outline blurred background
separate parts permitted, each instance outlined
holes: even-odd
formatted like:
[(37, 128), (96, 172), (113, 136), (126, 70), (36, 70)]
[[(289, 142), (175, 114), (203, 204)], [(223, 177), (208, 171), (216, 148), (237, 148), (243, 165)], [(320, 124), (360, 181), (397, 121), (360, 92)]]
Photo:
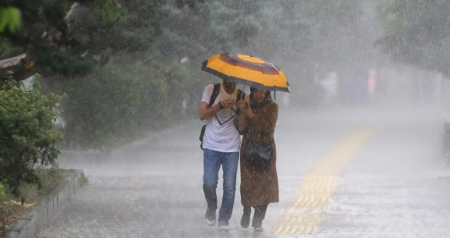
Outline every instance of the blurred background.
[(126, 1), (116, 0), (70, 1), (26, 0), (22, 1), (4, 0), (0, 5), (2, 17), (0, 23), (0, 75), (12, 70), (14, 79), (31, 81), (36, 73), (42, 75), (41, 83), (45, 93), (51, 92), (65, 96), (55, 106), (59, 114), (55, 125), (64, 133), (64, 140), (59, 146), (66, 150), (110, 150), (186, 120), (196, 119), (202, 90), (207, 84), (219, 82), (220, 79), (200, 71), (201, 63), (210, 56), (222, 52), (244, 53), (272, 62), (285, 71), (291, 86), (291, 94), (277, 93), (276, 98), (283, 109), (322, 110), (339, 107), (391, 107), (395, 105), (413, 110), (418, 107), (433, 108), (445, 113), (449, 102), (449, 44), (450, 24), (448, 14), (450, 5), (447, 1), (401, 0), (370, 1), (366, 0), (278, 0), (274, 1), (228, 0), (144, 0)]

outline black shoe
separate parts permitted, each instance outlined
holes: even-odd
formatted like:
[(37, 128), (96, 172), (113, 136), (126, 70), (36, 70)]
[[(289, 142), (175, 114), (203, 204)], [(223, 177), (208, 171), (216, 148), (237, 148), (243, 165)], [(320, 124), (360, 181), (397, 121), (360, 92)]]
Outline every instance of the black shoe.
[(205, 216), (206, 224), (210, 226), (214, 226), (216, 222), (216, 209), (208, 208), (207, 209), (207, 210), (205, 214)]
[(242, 228), (248, 228), (250, 221), (251, 211), (251, 207), (246, 207), (245, 205), (243, 209), (243, 213), (240, 223)]
[(241, 219), (240, 223), (242, 228), (247, 228), (249, 227), (250, 219), (250, 213), (246, 213), (244, 212)]

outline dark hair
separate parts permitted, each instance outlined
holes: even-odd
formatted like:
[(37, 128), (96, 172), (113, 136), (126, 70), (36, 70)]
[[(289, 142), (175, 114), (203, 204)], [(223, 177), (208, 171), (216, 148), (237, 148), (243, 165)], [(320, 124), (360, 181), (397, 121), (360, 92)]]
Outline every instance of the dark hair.
[[(271, 91), (267, 90), (265, 92), (265, 98), (268, 99), (272, 99), (271, 96), (270, 92)], [(249, 95), (252, 100), (253, 97), (253, 91), (254, 91), (258, 88), (252, 87), (250, 87), (250, 95)]]

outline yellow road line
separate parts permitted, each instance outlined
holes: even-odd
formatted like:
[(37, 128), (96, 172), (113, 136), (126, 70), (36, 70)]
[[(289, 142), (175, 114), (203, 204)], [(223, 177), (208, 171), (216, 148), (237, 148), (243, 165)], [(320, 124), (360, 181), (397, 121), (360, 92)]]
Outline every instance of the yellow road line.
[(319, 163), (305, 179), (301, 186), (296, 198), (292, 201), (290, 206), (285, 211), (273, 228), (271, 233), (278, 234), (312, 234), (317, 232), (318, 226), (321, 220), (322, 213), (326, 208), (337, 182), (337, 177), (345, 167), (348, 162), (365, 142), (374, 132), (374, 130), (358, 130), (345, 139), (342, 143)]

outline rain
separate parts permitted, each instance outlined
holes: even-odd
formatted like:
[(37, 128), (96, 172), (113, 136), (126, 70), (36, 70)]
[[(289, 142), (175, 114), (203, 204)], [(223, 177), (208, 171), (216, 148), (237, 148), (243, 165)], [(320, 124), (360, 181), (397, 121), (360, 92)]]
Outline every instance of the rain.
[[(51, 110), (56, 113), (51, 127), (63, 136), (53, 145), (60, 151), (53, 168), (82, 170), (89, 184), (79, 188), (51, 221), (34, 236), (39, 238), (104, 237), (110, 238), (137, 237), (171, 238), (242, 237), (447, 237), (450, 232), (450, 72), (448, 66), (450, 62), (450, 3), (445, 0), (333, 0), (201, 0), (133, 0), (59, 1), (6, 0), (0, 8), (0, 85), (6, 85), (9, 79), (24, 82), (24, 87), (56, 96)], [(270, 94), (279, 109), (274, 134), (279, 201), (269, 204), (260, 230), (240, 227), (243, 208), (241, 201), (241, 163), (237, 171), (233, 210), (227, 229), (219, 229), (218, 222), (210, 227), (204, 222), (207, 205), (203, 189), (204, 151), (200, 148), (199, 133), (205, 122), (199, 119), (202, 94), (207, 85), (223, 82), (221, 76), (203, 68), (210, 57), (222, 53), (242, 54), (269, 62), (285, 74), (289, 86), (272, 88)], [(217, 189), (218, 217), (224, 191), (223, 170), (220, 169)], [(251, 93), (249, 85), (239, 81), (236, 86), (247, 95)], [(6, 129), (0, 127), (0, 146), (6, 147)], [(8, 186), (2, 170), (0, 174), (0, 199), (3, 185)], [(4, 150), (0, 147), (0, 165), (4, 166)], [(4, 112), (0, 103), (0, 119)]]

